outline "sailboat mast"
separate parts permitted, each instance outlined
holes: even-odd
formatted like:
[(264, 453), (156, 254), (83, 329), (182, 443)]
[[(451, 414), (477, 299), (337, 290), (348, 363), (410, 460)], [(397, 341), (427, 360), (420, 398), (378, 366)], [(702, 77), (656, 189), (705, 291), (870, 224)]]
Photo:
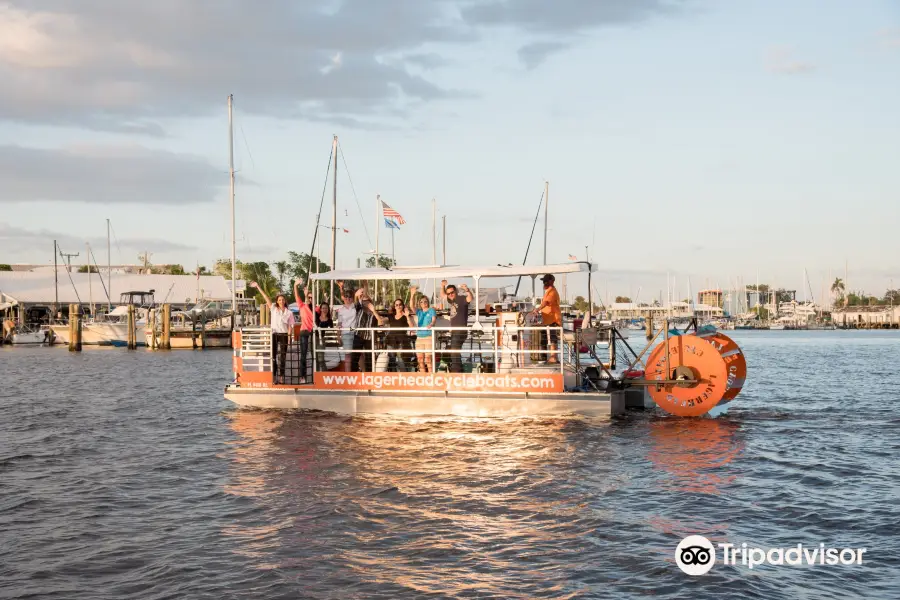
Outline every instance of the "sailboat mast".
[(88, 242), (85, 242), (86, 248), (87, 270), (89, 286), (89, 304), (92, 318), (94, 314), (94, 306), (92, 292), (92, 267), (90, 258), (91, 254), (90, 246)]
[(547, 246), (548, 224), (549, 189), (549, 182), (545, 180), (544, 201), (544, 241), (543, 264), (547, 265)]
[(58, 272), (57, 251), (58, 249), (56, 240), (54, 240), (54, 264), (55, 286), (55, 296), (54, 313), (51, 318), (51, 322), (54, 319), (59, 309), (58, 288)]
[(111, 312), (111, 299), (112, 295), (111, 280), (111, 257), (110, 234), (110, 220), (106, 218), (107, 230), (107, 243), (108, 265), (108, 312)]
[[(333, 157), (333, 208), (331, 228), (332, 240), (331, 257), (332, 269), (337, 270), (336, 259), (336, 224), (337, 202), (337, 184), (338, 152), (338, 137), (335, 133), (333, 137), (333, 147), (332, 151)], [(329, 300), (334, 303), (334, 281), (330, 280)]]
[[(231, 278), (232, 282), (231, 289), (231, 305), (232, 315), (236, 314), (237, 309), (236, 294), (237, 279), (236, 260), (236, 240), (235, 217), (235, 182), (234, 159), (233, 130), (233, 95), (228, 95), (228, 117), (229, 129), (228, 133), (229, 149), (229, 168), (230, 190), (231, 226)], [(236, 329), (236, 319), (231, 318), (232, 330)]]

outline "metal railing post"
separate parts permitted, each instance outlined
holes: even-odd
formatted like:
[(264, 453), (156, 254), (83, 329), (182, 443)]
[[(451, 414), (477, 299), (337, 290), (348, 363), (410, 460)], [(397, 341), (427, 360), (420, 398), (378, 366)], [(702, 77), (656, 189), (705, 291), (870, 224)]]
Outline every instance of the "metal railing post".
[(557, 350), (559, 354), (558, 358), (560, 366), (560, 374), (564, 376), (564, 362), (563, 349), (565, 341), (563, 335), (563, 329), (560, 324), (558, 335)]

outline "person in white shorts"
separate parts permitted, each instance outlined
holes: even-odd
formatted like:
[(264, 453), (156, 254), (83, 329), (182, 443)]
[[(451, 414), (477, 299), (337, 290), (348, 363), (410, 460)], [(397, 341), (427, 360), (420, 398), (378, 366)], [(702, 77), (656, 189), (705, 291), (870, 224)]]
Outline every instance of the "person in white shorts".
[(428, 298), (423, 295), (418, 302), (418, 309), (413, 304), (416, 297), (417, 286), (410, 286), (410, 310), (415, 310), (417, 323), (416, 340), (416, 353), (419, 372), (434, 372), (434, 368), (432, 363), (433, 337), (432, 329), (436, 320), (436, 312), (430, 305)]

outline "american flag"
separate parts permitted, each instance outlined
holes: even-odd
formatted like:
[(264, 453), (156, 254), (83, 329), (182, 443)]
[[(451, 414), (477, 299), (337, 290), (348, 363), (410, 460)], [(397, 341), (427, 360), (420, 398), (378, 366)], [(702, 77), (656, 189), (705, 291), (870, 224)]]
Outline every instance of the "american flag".
[(344, 228), (342, 228), (344, 233), (350, 233), (348, 229)]
[(576, 256), (571, 254), (568, 255), (568, 256), (570, 260), (576, 261), (578, 260)]
[(387, 219), (396, 220), (397, 223), (401, 225), (405, 224), (406, 222), (399, 212), (392, 208), (383, 201), (382, 200), (383, 214), (384, 218)]

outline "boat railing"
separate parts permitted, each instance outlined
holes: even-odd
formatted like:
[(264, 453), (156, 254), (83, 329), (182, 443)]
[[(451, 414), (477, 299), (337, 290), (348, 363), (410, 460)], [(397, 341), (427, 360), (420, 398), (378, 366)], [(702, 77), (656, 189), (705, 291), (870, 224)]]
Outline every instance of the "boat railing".
[[(506, 367), (519, 368), (533, 365), (540, 360), (549, 361), (554, 357), (561, 373), (563, 368), (562, 327), (534, 326), (494, 327), (489, 325), (481, 328), (471, 327), (432, 327), (430, 336), (422, 338), (413, 335), (426, 329), (414, 327), (385, 327), (352, 329), (354, 346), (348, 350), (343, 339), (341, 347), (319, 342), (318, 336), (313, 336), (313, 350), (316, 354), (350, 356), (352, 361), (354, 355), (367, 356), (369, 368), (377, 367), (379, 359), (390, 359), (384, 354), (405, 355), (430, 355), (432, 365), (440, 365), (445, 356), (449, 356), (452, 363), (460, 367), (462, 356), (467, 356), (472, 367), (490, 365), (495, 370)], [(428, 349), (414, 348), (417, 339), (431, 339)], [(546, 341), (555, 337), (557, 348), (552, 351)], [(504, 358), (508, 359), (507, 364), (502, 363)]]
[[(571, 361), (571, 352), (566, 352), (563, 327), (541, 326), (513, 326), (499, 327), (486, 323), (479, 327), (434, 327), (427, 329), (432, 335), (421, 338), (415, 332), (427, 330), (416, 327), (379, 327), (344, 329), (330, 328), (314, 330), (309, 337), (305, 368), (298, 364), (302, 332), (297, 328), (291, 333), (285, 355), (285, 383), (302, 383), (297, 373), (312, 373), (336, 370), (380, 372), (412, 369), (417, 355), (427, 355), (426, 361), (434, 371), (475, 372), (517, 372), (521, 370), (537, 370), (564, 373), (565, 363)], [(243, 327), (241, 331), (241, 355), (244, 372), (271, 372), (277, 359), (273, 345), (271, 327)], [(428, 349), (416, 346), (417, 339), (429, 339)], [(556, 349), (549, 348), (549, 341), (555, 342)], [(391, 361), (398, 363), (392, 368)]]
[(272, 372), (272, 333), (270, 327), (243, 327), (241, 331), (241, 355), (243, 371), (250, 372)]

